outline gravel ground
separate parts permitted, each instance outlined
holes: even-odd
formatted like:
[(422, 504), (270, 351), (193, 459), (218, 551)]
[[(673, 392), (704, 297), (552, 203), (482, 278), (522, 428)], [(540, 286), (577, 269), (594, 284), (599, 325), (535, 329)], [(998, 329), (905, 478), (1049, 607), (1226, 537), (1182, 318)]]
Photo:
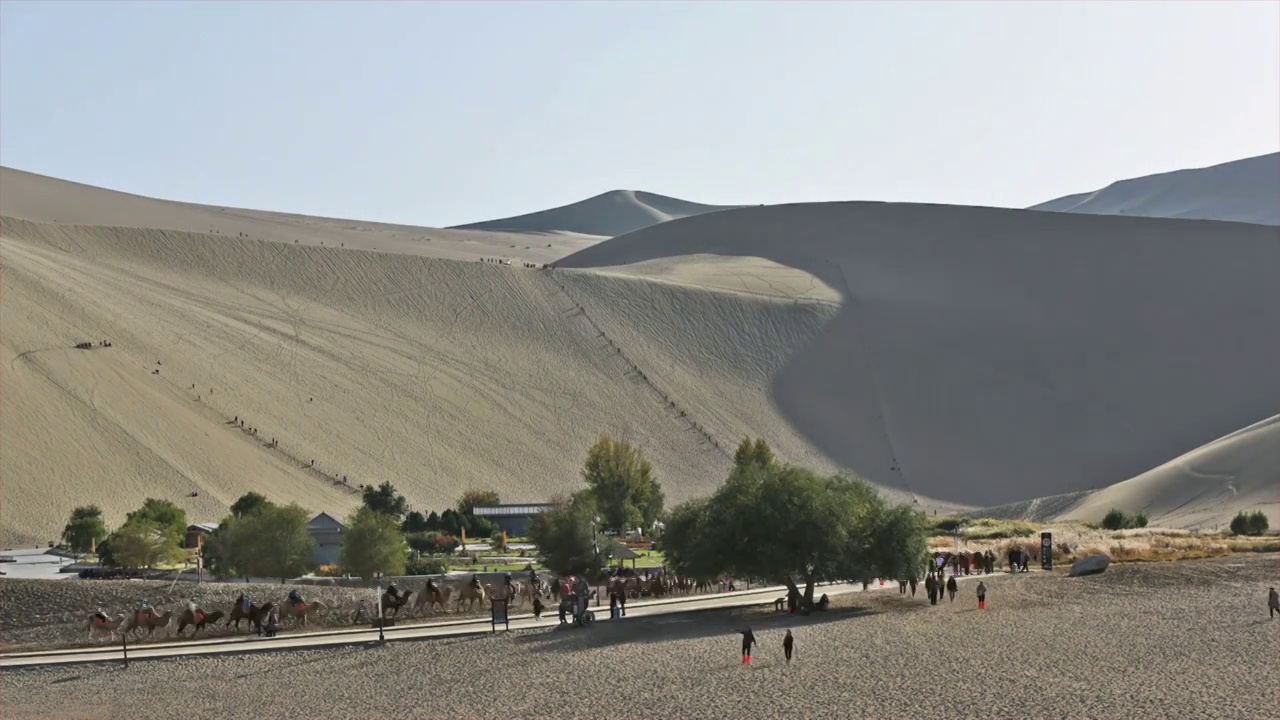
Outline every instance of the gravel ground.
[[(989, 578), (988, 609), (978, 611), (972, 583), (963, 585), (959, 599), (936, 608), (890, 591), (841, 597), (831, 611), (805, 619), (761, 610), (717, 611), (596, 625), (590, 629), (552, 629), (465, 638), (243, 656), (135, 662), (129, 669), (102, 665), (5, 671), (0, 676), (0, 709), (4, 717), (261, 718), (265, 717), (350, 718), (384, 717), (731, 718), (859, 717), (962, 718), (1236, 718), (1252, 720), (1280, 717), (1276, 680), (1280, 675), (1280, 620), (1268, 620), (1265, 594), (1280, 570), (1274, 554), (1113, 567), (1106, 575), (1073, 579), (1059, 573)], [(752, 666), (740, 664), (738, 628), (750, 624), (761, 644)], [(796, 634), (796, 661), (784, 664), (780, 644), (786, 627)]]

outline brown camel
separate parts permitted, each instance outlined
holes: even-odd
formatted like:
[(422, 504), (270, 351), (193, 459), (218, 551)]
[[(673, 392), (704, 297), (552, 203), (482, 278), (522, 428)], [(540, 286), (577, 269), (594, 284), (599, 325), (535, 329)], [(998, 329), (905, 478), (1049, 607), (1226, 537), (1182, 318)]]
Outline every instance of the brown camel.
[(225, 613), (221, 611), (216, 611), (212, 613), (207, 613), (197, 608), (194, 614), (189, 610), (185, 610), (178, 619), (177, 635), (182, 636), (186, 627), (193, 626), (193, 636), (203, 630), (212, 626), (224, 617)]
[(158, 616), (154, 611), (148, 612), (139, 610), (134, 612), (131, 617), (127, 619), (122, 631), (124, 633), (135, 632), (145, 629), (148, 637), (152, 636), (156, 628), (164, 628), (167, 637), (169, 626), (174, 614), (172, 609)]
[(390, 610), (393, 617), (398, 616), (399, 609), (408, 603), (415, 591), (410, 590), (398, 594), (398, 597), (393, 595), (389, 592), (384, 592), (381, 599), (382, 611), (383, 617), (386, 617)]
[(454, 591), (453, 587), (446, 584), (444, 587), (438, 586), (433, 579), (428, 579), (425, 587), (419, 594), (413, 608), (413, 614), (417, 614), (425, 608), (428, 613), (434, 612), (437, 603), (443, 610), (447, 610), (448, 603)]
[(233, 609), (227, 621), (227, 625), (233, 624), (238, 632), (240, 620), (245, 620), (260, 633), (263, 621), (274, 607), (274, 602), (268, 602), (260, 606), (255, 603), (250, 603), (248, 610), (244, 610), (237, 604)]
[(126, 621), (126, 615), (120, 614), (113, 619), (110, 619), (99, 613), (95, 613), (89, 617), (87, 622), (88, 636), (89, 640), (93, 641), (98, 633), (106, 633), (110, 638), (114, 638), (115, 633)]
[(478, 602), (483, 609), (486, 598), (485, 588), (480, 584), (477, 578), (473, 575), (471, 581), (466, 584), (459, 589), (457, 604), (457, 610), (461, 612), (464, 601), (468, 603), (468, 610), (472, 610)]
[(309, 618), (323, 613), (329, 608), (320, 601), (314, 601), (310, 603), (286, 603), (281, 606), (279, 613), (282, 620), (287, 619), (300, 619), (303, 626), (306, 626)]

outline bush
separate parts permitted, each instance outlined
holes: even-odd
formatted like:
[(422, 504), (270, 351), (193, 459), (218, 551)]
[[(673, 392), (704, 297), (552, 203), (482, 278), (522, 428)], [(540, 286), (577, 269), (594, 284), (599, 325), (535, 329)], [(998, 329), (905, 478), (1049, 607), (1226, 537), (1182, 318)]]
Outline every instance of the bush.
[(424, 554), (449, 554), (453, 553), (459, 541), (451, 535), (435, 532), (419, 532), (406, 535), (406, 540), (410, 548)]
[(405, 568), (405, 574), (410, 575), (433, 575), (447, 573), (449, 568), (443, 559), (436, 558), (423, 558), (417, 559), (409, 560)]
[(1260, 511), (1247, 512), (1240, 511), (1233, 519), (1230, 524), (1231, 534), (1256, 536), (1264, 534), (1269, 528), (1269, 521), (1265, 514)]
[(1101, 527), (1108, 530), (1121, 530), (1147, 527), (1148, 522), (1148, 516), (1144, 513), (1138, 513), (1135, 515), (1130, 515), (1117, 508), (1112, 508), (1104, 517), (1101, 523)]
[(932, 530), (932, 534), (942, 534), (951, 535), (957, 532), (964, 523), (962, 518), (950, 516), (931, 518), (930, 523)]
[(1133, 517), (1133, 527), (1138, 528), (1143, 528), (1147, 527), (1149, 519), (1146, 513), (1139, 513)]

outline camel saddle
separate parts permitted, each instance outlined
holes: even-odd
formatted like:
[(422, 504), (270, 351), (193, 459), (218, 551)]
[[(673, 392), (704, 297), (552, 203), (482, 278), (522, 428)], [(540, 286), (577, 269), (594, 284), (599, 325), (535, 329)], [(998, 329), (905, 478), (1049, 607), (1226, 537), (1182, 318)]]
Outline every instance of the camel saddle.
[(152, 617), (152, 613), (143, 611), (140, 611), (137, 616), (139, 622), (148, 622)]

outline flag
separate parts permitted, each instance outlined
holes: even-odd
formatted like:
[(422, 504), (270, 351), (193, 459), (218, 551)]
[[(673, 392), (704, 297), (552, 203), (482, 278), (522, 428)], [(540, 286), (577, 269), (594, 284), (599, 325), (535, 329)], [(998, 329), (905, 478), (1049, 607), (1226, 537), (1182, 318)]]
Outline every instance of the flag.
[(503, 540), (503, 546), (506, 547), (508, 543), (508, 538), (507, 533), (504, 529), (502, 534)]
[(203, 534), (197, 534), (197, 552), (202, 551), (203, 538)]
[(96, 537), (92, 537), (91, 540), (91, 553), (96, 553)]

